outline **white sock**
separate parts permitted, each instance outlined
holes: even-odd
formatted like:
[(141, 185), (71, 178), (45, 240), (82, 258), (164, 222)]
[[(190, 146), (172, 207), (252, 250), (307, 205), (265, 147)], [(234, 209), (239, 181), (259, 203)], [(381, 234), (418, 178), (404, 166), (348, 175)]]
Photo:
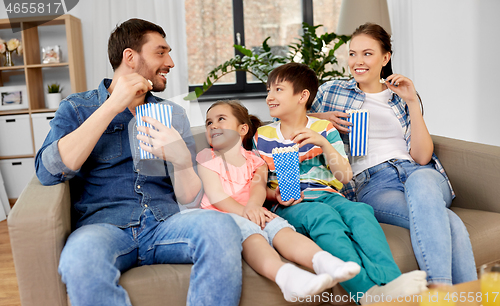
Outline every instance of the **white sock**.
[(417, 294), (427, 289), (426, 272), (424, 271), (416, 270), (403, 274), (397, 278), (387, 284), (383, 286), (374, 286), (367, 291), (360, 300), (360, 304), (365, 305), (372, 303), (375, 301), (380, 301), (380, 298), (373, 298), (377, 295), (380, 296), (384, 293), (384, 296), (390, 295), (393, 299), (393, 300), (399, 296), (405, 296)]
[(290, 302), (295, 301), (299, 298), (303, 298), (310, 295), (314, 295), (322, 292), (326, 289), (330, 288), (329, 284), (332, 282), (332, 278), (327, 274), (314, 275), (314, 274), (299, 268), (292, 264), (288, 263), (282, 266), (277, 272), (275, 280), (283, 293), (285, 300)]
[(337, 283), (346, 281), (352, 278), (357, 275), (360, 271), (360, 267), (357, 263), (353, 262), (345, 262), (329, 253), (325, 251), (321, 251), (316, 253), (313, 257), (312, 261), (314, 270), (318, 274), (325, 273), (329, 274), (332, 278), (334, 283), (331, 285), (332, 287)]

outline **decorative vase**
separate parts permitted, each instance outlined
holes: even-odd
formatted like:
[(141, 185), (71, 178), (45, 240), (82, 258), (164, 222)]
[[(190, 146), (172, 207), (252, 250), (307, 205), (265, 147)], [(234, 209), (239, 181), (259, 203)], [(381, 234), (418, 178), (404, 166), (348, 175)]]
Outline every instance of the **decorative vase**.
[(14, 51), (12, 51), (6, 50), (5, 53), (5, 62), (4, 66), (8, 67), (13, 66), (14, 66), (13, 60), (12, 57), (14, 56), (12, 56)]
[(56, 109), (59, 107), (59, 103), (62, 101), (62, 97), (61, 93), (48, 93), (46, 96), (46, 107), (49, 109)]

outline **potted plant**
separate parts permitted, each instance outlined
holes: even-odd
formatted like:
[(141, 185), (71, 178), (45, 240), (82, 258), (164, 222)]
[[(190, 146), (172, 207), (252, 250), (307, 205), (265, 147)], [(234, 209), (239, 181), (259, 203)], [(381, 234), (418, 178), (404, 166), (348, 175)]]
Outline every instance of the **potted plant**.
[(59, 86), (61, 85), (57, 83), (53, 83), (47, 85), (48, 90), (46, 98), (46, 107), (50, 109), (57, 109), (62, 99), (62, 94), (63, 87)]
[(317, 28), (323, 25), (311, 26), (304, 22), (302, 26), (303, 33), (297, 42), (288, 45), (288, 51), (286, 55), (275, 54), (272, 49), (268, 44), (269, 36), (264, 40), (261, 47), (251, 50), (239, 45), (234, 45), (234, 48), (240, 52), (243, 56), (237, 55), (210, 71), (202, 87), (199, 87), (183, 99), (188, 100), (193, 100), (200, 96), (205, 92), (216, 82), (226, 74), (238, 71), (244, 71), (249, 73), (265, 84), (269, 73), (275, 68), (281, 65), (291, 62), (297, 62), (306, 64), (317, 73), (320, 85), (332, 79), (346, 77), (346, 72), (344, 66), (340, 71), (332, 68), (338, 61), (335, 52), (340, 46), (347, 43), (350, 37), (333, 33), (326, 33), (320, 36), (316, 34)]

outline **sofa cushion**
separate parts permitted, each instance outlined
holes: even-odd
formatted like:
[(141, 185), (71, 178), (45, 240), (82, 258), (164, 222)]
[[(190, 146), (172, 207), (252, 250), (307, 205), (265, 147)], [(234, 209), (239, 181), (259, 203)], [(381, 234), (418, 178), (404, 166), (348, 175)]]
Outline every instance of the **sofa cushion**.
[[(186, 305), (186, 300), (189, 283), (191, 269), (192, 265), (188, 264), (182, 264), (176, 265), (170, 264), (168, 265), (152, 265), (137, 267), (127, 271), (120, 277), (120, 283), (130, 295), (131, 303), (135, 306), (146, 306), (165, 305), (167, 300), (169, 305)], [(291, 305), (285, 301), (279, 287), (273, 282), (258, 274), (243, 261), (243, 278), (242, 295), (240, 305), (243, 306), (266, 305)], [(298, 302), (291, 304), (293, 305), (323, 305), (318, 297), (318, 302), (314, 303), (300, 303)], [(331, 291), (326, 291), (328, 296)]]
[(488, 212), (480, 210), (476, 210), (454, 207), (451, 209), (462, 219), (468, 230), (473, 249), (477, 268), (479, 269), (481, 265), (498, 261), (500, 257), (500, 213)]
[(380, 224), (384, 232), (393, 256), (396, 263), (400, 269), (403, 273), (415, 270), (418, 270), (418, 267), (411, 243), (409, 230), (397, 226), (386, 224)]
[[(475, 257), (476, 265), (478, 269), (481, 265), (497, 261), (500, 256), (500, 244), (496, 242), (500, 241), (500, 214), (491, 212), (453, 207), (452, 210), (462, 219), (468, 230)], [(385, 234), (396, 263), (403, 273), (418, 269), (418, 268), (411, 244), (409, 230), (395, 226), (386, 224), (381, 224)]]

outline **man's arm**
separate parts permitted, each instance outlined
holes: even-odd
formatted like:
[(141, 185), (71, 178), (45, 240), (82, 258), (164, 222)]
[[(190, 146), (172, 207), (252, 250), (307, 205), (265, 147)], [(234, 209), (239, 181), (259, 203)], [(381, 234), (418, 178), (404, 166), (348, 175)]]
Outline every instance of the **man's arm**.
[[(138, 131), (145, 134), (138, 134), (137, 139), (141, 141), (140, 145), (142, 149), (172, 164), (173, 168), (171, 175), (175, 194), (177, 199), (180, 204), (188, 204), (193, 202), (201, 189), (201, 181), (195, 171), (193, 157), (195, 148), (190, 132), (184, 132), (182, 136), (176, 129), (167, 127), (157, 120), (143, 115), (142, 120), (155, 128), (154, 130), (144, 126), (137, 127)], [(189, 121), (185, 120), (183, 130), (189, 130)], [(189, 142), (190, 149), (185, 141)], [(153, 146), (145, 145), (147, 143)]]
[(80, 169), (83, 164), (87, 159), (105, 130), (116, 115), (122, 112), (130, 105), (133, 100), (144, 96), (151, 86), (144, 77), (136, 73), (120, 77), (111, 95), (105, 103), (100, 107), (77, 129), (60, 139), (58, 143), (58, 147), (59, 153), (64, 164), (70, 169), (74, 171)]

